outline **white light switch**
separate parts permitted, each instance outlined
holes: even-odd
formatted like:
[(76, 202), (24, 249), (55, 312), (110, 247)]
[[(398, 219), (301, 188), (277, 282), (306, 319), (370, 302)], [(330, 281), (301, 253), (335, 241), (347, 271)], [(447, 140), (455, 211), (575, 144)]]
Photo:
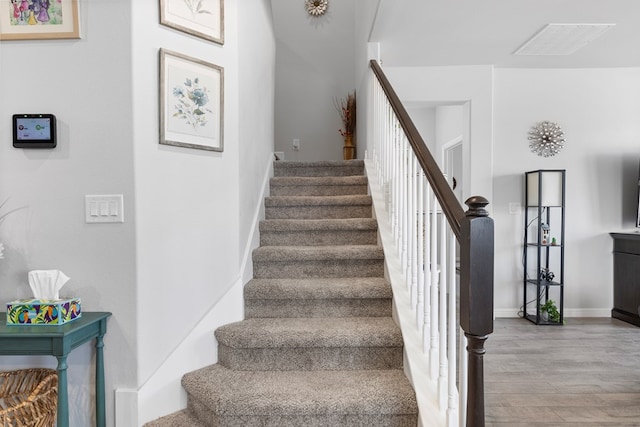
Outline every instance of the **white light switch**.
[(124, 223), (123, 206), (123, 195), (85, 195), (85, 223)]

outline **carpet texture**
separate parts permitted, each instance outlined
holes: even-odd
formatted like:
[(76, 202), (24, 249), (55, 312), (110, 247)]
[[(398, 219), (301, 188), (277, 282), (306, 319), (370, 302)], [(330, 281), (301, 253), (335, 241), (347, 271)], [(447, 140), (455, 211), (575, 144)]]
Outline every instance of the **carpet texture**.
[(244, 288), (246, 320), (219, 327), (215, 332), (218, 345), (218, 362), (183, 376), (182, 384), (188, 395), (187, 409), (147, 423), (146, 427), (220, 426), (327, 427), (332, 426), (371, 427), (380, 426), (415, 427), (418, 421), (415, 394), (402, 370), (403, 344), (401, 332), (392, 319), (392, 296), (390, 287), (384, 279), (384, 253), (377, 243), (377, 224), (372, 218), (363, 161), (356, 160), (340, 162), (275, 162), (270, 196), (265, 199), (265, 220), (260, 223), (260, 247), (253, 252), (254, 278)]

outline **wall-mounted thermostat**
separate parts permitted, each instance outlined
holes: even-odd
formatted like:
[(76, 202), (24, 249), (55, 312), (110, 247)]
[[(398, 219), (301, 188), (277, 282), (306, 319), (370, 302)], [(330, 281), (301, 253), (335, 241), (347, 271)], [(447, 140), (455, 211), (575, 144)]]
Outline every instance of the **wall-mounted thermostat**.
[(13, 146), (17, 148), (52, 148), (56, 147), (56, 117), (52, 114), (13, 114)]

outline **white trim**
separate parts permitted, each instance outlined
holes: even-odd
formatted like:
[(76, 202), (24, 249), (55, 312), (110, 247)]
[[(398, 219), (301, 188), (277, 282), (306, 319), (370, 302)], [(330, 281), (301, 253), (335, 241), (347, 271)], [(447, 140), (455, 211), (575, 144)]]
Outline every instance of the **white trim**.
[(443, 144), (441, 148), (441, 164), (443, 169), (445, 169), (446, 161), (446, 154), (447, 150), (449, 150), (457, 146), (458, 145), (462, 145), (463, 143), (463, 137), (464, 136), (460, 135), (459, 136)]
[[(587, 317), (596, 318), (611, 317), (611, 308), (605, 308), (589, 309), (585, 308), (574, 308), (570, 309), (564, 308), (564, 318), (576, 318)], [(520, 309), (514, 308), (506, 309), (494, 309), (494, 318), (515, 318), (520, 317), (519, 315)]]

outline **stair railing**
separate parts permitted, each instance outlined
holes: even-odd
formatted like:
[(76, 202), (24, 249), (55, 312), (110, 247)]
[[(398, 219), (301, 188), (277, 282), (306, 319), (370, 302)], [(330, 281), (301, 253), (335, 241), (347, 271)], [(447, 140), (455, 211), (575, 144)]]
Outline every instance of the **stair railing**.
[[(416, 328), (422, 337), (423, 353), (429, 367), (429, 377), (437, 386), (439, 407), (447, 421), (448, 427), (485, 425), (483, 360), (485, 340), (493, 330), (493, 294), (494, 238), (493, 222), (485, 208), (489, 201), (479, 195), (466, 200), (468, 211), (464, 211), (404, 107), (377, 62), (372, 60), (370, 64), (373, 74), (370, 96), (373, 120), (366, 158), (371, 160), (384, 193), (386, 209), (410, 297)], [(458, 323), (465, 336), (457, 339)], [(459, 269), (456, 264), (456, 248), (459, 244)], [(459, 296), (456, 280), (459, 271)], [(459, 360), (457, 349), (459, 343), (461, 351)], [(464, 358), (464, 346), (468, 354)], [(413, 384), (417, 389), (422, 384)]]

